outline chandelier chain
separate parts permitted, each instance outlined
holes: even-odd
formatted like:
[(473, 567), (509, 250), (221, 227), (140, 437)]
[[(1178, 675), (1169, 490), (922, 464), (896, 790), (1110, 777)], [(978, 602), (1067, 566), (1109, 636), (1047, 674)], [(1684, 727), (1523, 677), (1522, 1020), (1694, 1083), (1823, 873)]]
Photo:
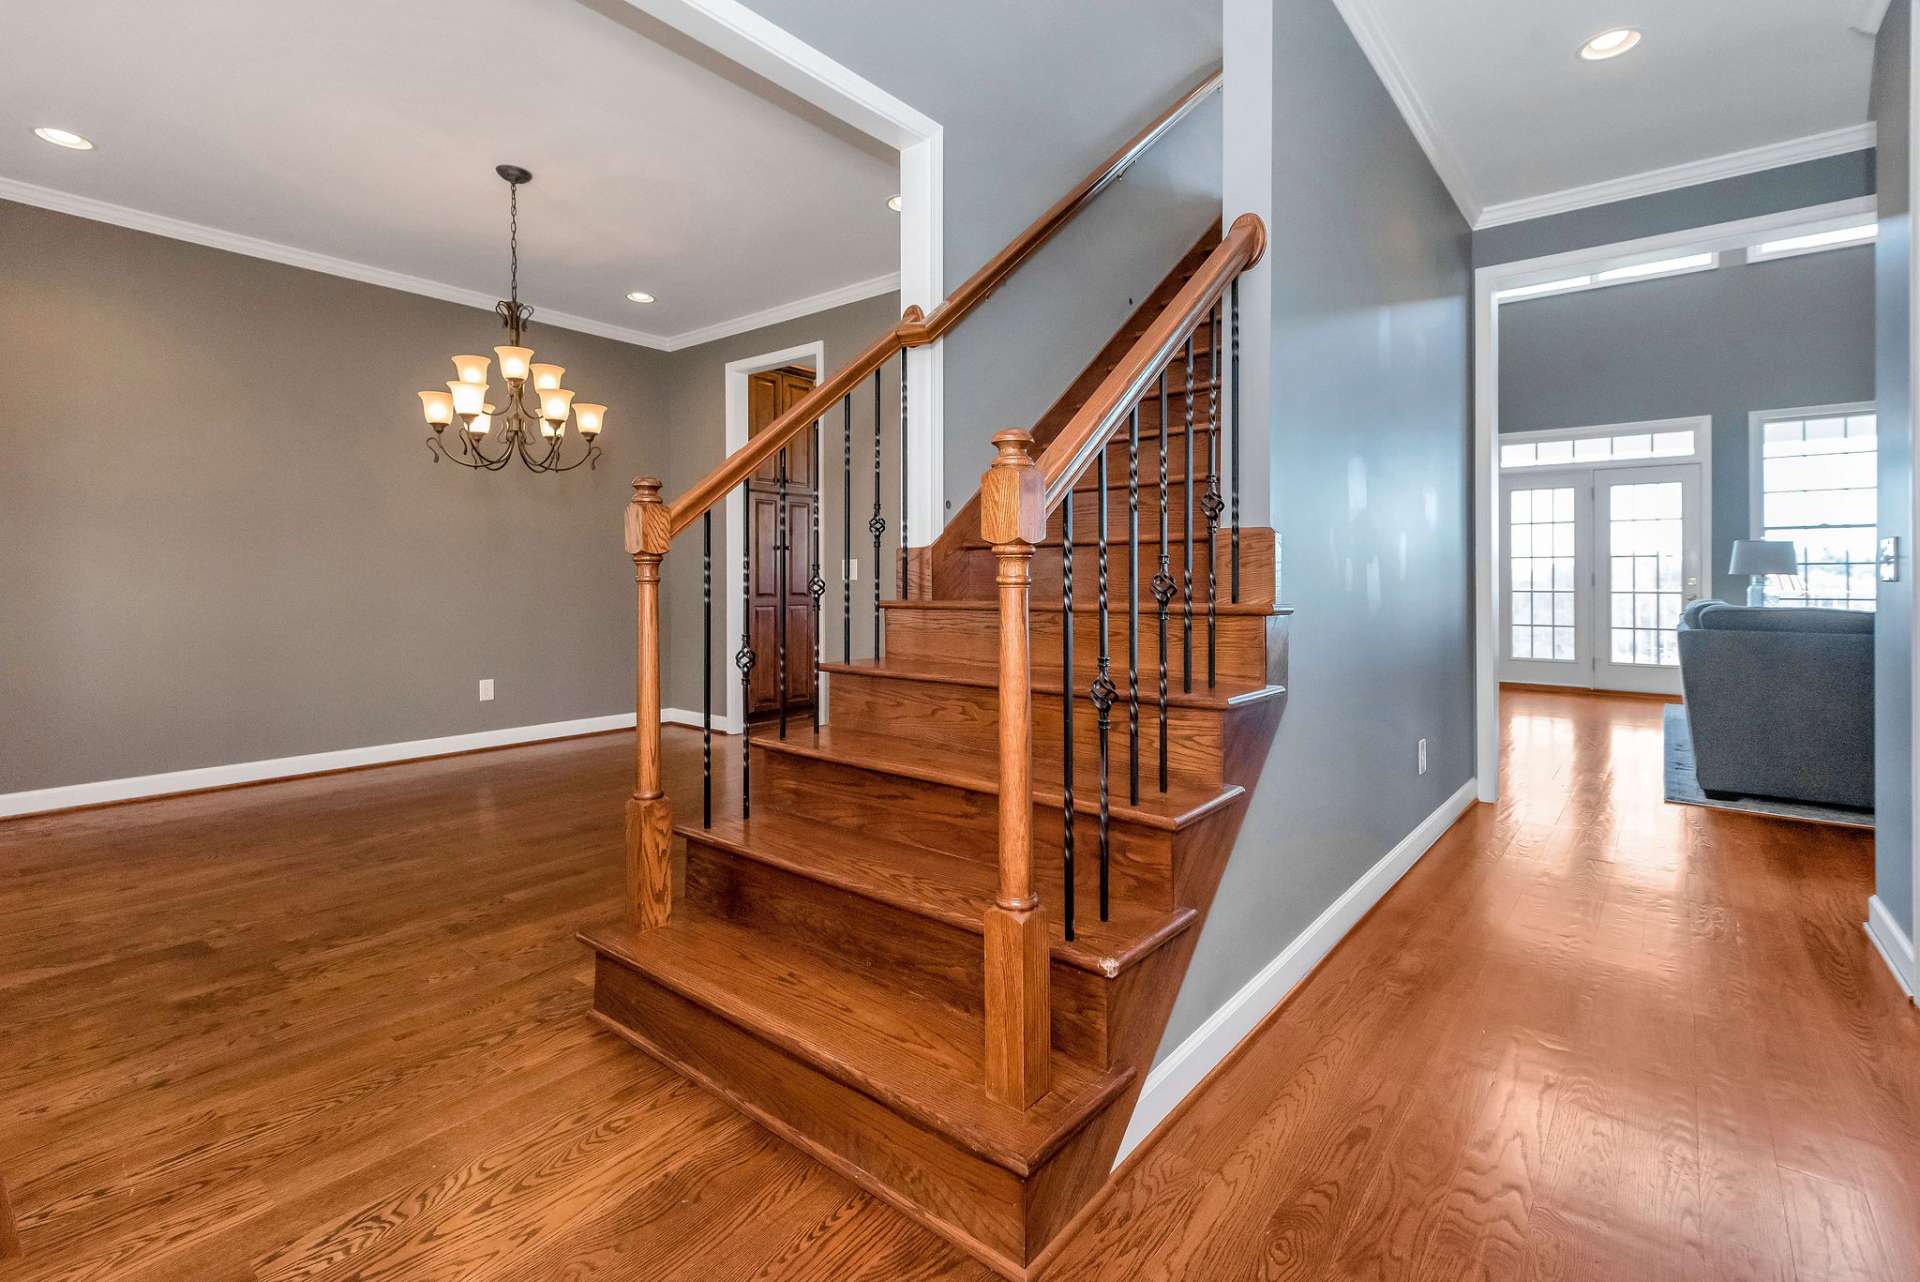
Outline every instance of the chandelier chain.
[(510, 182), (510, 299), (518, 305), (517, 284), (518, 258), (517, 253), (517, 194), (518, 184)]

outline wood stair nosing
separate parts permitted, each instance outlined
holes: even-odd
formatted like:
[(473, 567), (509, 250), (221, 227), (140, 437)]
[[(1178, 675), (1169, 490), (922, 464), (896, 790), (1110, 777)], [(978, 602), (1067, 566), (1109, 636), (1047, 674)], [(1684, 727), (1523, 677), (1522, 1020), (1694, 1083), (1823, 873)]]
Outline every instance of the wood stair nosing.
[[(783, 740), (769, 733), (749, 733), (748, 743), (764, 752), (822, 760), (875, 773), (988, 796), (998, 796), (997, 763), (985, 754), (952, 749), (943, 754), (942, 764), (926, 764), (921, 745), (872, 734), (829, 727), (797, 733)], [(1140, 805), (1110, 799), (1109, 814), (1113, 820), (1174, 834), (1240, 801), (1246, 790), (1236, 783), (1200, 788), (1181, 786), (1177, 785), (1164, 795), (1144, 788)], [(1036, 757), (1032, 795), (1035, 806), (1061, 809), (1066, 798), (1058, 779), (1051, 777), (1044, 760)], [(1074, 811), (1081, 816), (1099, 815), (1098, 797), (1087, 795), (1089, 788), (1075, 788)]]
[[(889, 660), (861, 660), (850, 663), (823, 660), (817, 667), (824, 673), (940, 684), (955, 684), (997, 690), (998, 670), (983, 665), (915, 658)], [(1284, 684), (1221, 683), (1212, 691), (1183, 692), (1175, 687), (1168, 694), (1168, 706), (1223, 711), (1251, 706), (1287, 694)], [(1030, 688), (1035, 696), (1060, 697), (1063, 689), (1058, 665), (1034, 662)], [(1124, 701), (1130, 689), (1123, 666), (1110, 674), (1119, 700)], [(1142, 708), (1157, 699), (1157, 689), (1141, 683)], [(1077, 698), (1090, 700), (1090, 693), (1076, 689)]]
[(996, 1103), (985, 1094), (980, 1061), (985, 1037), (981, 1021), (955, 1009), (892, 991), (795, 947), (717, 919), (684, 912), (666, 925), (639, 930), (615, 923), (580, 932), (579, 939), (600, 954), (760, 1040), (1015, 1176), (1028, 1177), (1129, 1085), (1136, 1072), (1130, 1066), (1100, 1071), (1058, 1054), (1053, 1058), (1053, 1090), (1027, 1111)]
[[(880, 600), (879, 605), (883, 611), (924, 612), (952, 611), (975, 613), (997, 613), (998, 601), (976, 598), (956, 598), (926, 599), (894, 598)], [(1281, 604), (1237, 603), (1222, 601), (1216, 604), (1216, 613), (1223, 617), (1287, 617), (1295, 613), (1295, 607)], [(1061, 614), (1061, 604), (1036, 601), (1030, 604), (1030, 612), (1036, 614)], [(1073, 608), (1074, 615), (1098, 614), (1098, 603), (1076, 603)], [(1195, 619), (1204, 615), (1204, 604), (1195, 603)], [(1181, 610), (1177, 604), (1169, 612), (1177, 617)], [(1110, 608), (1111, 614), (1124, 614), (1124, 610)]]
[[(829, 852), (819, 826), (808, 822), (797, 832), (780, 820), (716, 818), (711, 829), (692, 821), (676, 823), (673, 830), (688, 842), (717, 847), (734, 855), (976, 935), (983, 934), (983, 914), (997, 896), (993, 866), (900, 843), (884, 843), (863, 835), (847, 839), (860, 845), (866, 857), (858, 860)], [(1117, 977), (1189, 927), (1196, 913), (1189, 906), (1166, 911), (1141, 909), (1136, 905), (1116, 905), (1116, 918), (1108, 923), (1090, 922), (1067, 942), (1058, 921), (1051, 921), (1050, 955), (1066, 965), (1110, 979)], [(1043, 902), (1058, 902), (1058, 887), (1049, 867), (1040, 876)], [(877, 875), (879, 866), (893, 871), (893, 876)]]

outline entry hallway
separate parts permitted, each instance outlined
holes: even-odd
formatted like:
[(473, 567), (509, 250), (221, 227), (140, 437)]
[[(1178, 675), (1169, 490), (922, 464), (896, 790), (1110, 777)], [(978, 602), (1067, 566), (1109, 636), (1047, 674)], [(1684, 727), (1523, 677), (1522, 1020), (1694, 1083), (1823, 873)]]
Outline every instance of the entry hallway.
[[(615, 907), (629, 739), (614, 736), (0, 824), (0, 1169), (20, 1254), (0, 1262), (2, 1278), (280, 1282), (291, 1279), (829, 1279), (840, 1282), (989, 1278), (983, 1269), (587, 1021), (587, 961), (571, 930)], [(1920, 1276), (1920, 1023), (1862, 933), (1872, 843), (1866, 834), (1663, 805), (1659, 702), (1510, 691), (1502, 804), (1469, 811), (1097, 1207), (1048, 1277), (1091, 1279), (1912, 1279)], [(699, 738), (668, 730), (669, 786), (681, 804), (698, 804)]]

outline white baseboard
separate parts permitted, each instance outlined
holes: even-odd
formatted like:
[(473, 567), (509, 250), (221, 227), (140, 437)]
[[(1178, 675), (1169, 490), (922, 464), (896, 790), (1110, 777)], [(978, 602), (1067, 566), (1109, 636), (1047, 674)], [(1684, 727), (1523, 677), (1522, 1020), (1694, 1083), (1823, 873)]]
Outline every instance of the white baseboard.
[(1476, 800), (1477, 782), (1469, 779), (1349, 888), (1313, 922), (1150, 1072), (1115, 1160), (1116, 1165), (1154, 1130), (1319, 962)]
[(1915, 945), (1891, 915), (1878, 895), (1870, 897), (1868, 917), (1865, 925), (1866, 933), (1909, 998), (1915, 999), (1917, 982)]
[[(702, 715), (699, 711), (673, 707), (664, 707), (661, 713), (661, 718), (664, 724), (674, 724), (700, 728), (702, 724)], [(729, 734), (740, 734), (739, 719), (715, 714), (712, 724), (714, 731)], [(628, 724), (632, 724), (631, 717)]]
[(491, 730), (412, 741), (385, 744), (1, 794), (0, 818), (285, 778), (629, 728), (635, 726), (635, 714), (629, 713)]

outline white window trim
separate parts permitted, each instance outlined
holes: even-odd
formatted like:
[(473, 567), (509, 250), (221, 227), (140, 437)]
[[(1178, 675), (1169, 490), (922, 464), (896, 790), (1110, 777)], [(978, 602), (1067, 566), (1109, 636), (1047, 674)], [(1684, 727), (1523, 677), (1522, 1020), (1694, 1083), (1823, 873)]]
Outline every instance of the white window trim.
[[(1571, 468), (1599, 468), (1606, 469), (1698, 461), (1703, 464), (1702, 504), (1711, 525), (1712, 421), (1710, 414), (1665, 419), (1571, 428), (1543, 429), (1500, 433), (1494, 448), (1495, 467), (1500, 474), (1560, 470)], [(1695, 448), (1691, 454), (1651, 455), (1639, 458), (1582, 460), (1507, 468), (1499, 464), (1500, 446), (1511, 444), (1546, 443), (1631, 434), (1658, 434), (1690, 429), (1694, 434)]]
[(1561, 295), (1622, 286), (1716, 270), (1721, 264), (1720, 252), (1705, 252), (1704, 260), (1655, 272), (1602, 279), (1609, 272), (1620, 272), (1655, 264), (1704, 256), (1698, 251), (1694, 253), (1638, 255), (1596, 266), (1590, 271), (1574, 275), (1558, 277), (1544, 274), (1540, 280), (1522, 280), (1495, 294), (1495, 305), (1513, 305)]

